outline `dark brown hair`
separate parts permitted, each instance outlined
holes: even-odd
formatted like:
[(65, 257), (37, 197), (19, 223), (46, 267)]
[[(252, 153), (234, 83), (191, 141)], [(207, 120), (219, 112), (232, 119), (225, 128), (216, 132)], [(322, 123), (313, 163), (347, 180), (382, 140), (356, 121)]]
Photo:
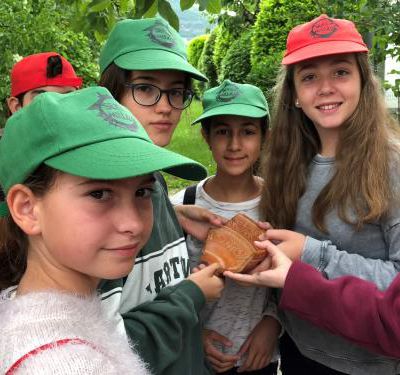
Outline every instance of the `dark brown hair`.
[[(26, 269), (27, 263), (28, 238), (24, 232), (17, 226), (10, 214), (5, 218), (0, 219), (0, 290), (19, 283)], [(34, 172), (30, 175), (24, 183), (36, 196), (40, 197), (44, 196), (53, 185), (59, 172), (43, 164)]]

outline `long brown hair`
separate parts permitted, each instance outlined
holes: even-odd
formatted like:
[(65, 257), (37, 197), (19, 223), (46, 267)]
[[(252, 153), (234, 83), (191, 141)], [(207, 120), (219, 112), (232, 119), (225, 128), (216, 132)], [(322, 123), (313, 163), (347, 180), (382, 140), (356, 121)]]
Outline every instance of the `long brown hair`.
[[(335, 159), (335, 173), (320, 193), (312, 206), (312, 216), (314, 224), (321, 232), (326, 232), (324, 218), (330, 210), (337, 209), (339, 217), (344, 221), (354, 225), (358, 230), (365, 223), (377, 220), (387, 213), (394, 191), (393, 184), (390, 180), (389, 169), (393, 160), (394, 150), (398, 151), (399, 133), (395, 121), (390, 115), (385, 105), (380, 86), (371, 69), (366, 53), (355, 53), (361, 79), (361, 92), (359, 102), (355, 111), (341, 128)], [(293, 228), (295, 223), (298, 201), (305, 191), (309, 164), (321, 147), (319, 136), (313, 124), (300, 108), (295, 108), (294, 66), (282, 67), (275, 90), (275, 102), (272, 120), (272, 129), (265, 149), (262, 155), (261, 168), (265, 183), (260, 208), (262, 217), (278, 228)], [(356, 218), (352, 221), (348, 216), (352, 209)]]
[[(5, 218), (0, 219), (0, 290), (19, 283), (26, 269), (27, 261), (28, 239), (26, 235), (16, 224), (10, 214)], [(41, 197), (49, 190), (54, 183), (58, 172), (55, 170), (45, 165), (41, 165), (24, 183), (36, 196)]]

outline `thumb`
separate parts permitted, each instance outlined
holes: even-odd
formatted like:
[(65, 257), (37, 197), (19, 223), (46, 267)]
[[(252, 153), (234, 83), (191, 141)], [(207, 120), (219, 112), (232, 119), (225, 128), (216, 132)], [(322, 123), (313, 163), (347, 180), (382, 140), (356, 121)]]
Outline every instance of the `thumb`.
[(221, 269), (221, 265), (218, 263), (214, 263), (206, 267), (201, 270), (202, 272), (209, 275), (213, 275), (215, 274), (217, 270)]
[(269, 240), (265, 240), (263, 241), (255, 241), (255, 244), (259, 247), (266, 249), (271, 257), (278, 256), (282, 254), (283, 254), (281, 250)]

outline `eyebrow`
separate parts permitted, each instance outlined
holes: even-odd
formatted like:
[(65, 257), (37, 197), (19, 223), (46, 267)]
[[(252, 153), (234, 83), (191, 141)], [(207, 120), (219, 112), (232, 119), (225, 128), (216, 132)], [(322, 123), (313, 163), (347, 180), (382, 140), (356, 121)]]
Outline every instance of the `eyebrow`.
[[(116, 185), (119, 179), (108, 180), (102, 179), (89, 179), (87, 180), (82, 182), (77, 185), (84, 186), (90, 185), (103, 184)], [(141, 184), (152, 183), (154, 183), (156, 180), (153, 174), (150, 174), (148, 177), (141, 181)], [(133, 176), (136, 177), (142, 177), (140, 176)]]
[[(228, 123), (226, 123), (222, 121), (219, 121), (214, 123), (211, 125), (215, 127), (220, 126), (230, 126), (230, 124)], [(249, 121), (250, 122), (241, 123), (240, 125), (241, 127), (250, 126), (256, 126), (258, 125), (254, 123)]]
[[(341, 59), (333, 60), (333, 61), (330, 65), (332, 66), (339, 65), (344, 63), (349, 65), (353, 65), (353, 63), (351, 60), (344, 58), (339, 58)], [(309, 69), (315, 68), (316, 64), (315, 62), (309, 62), (311, 63), (307, 63), (299, 67), (300, 68), (296, 71), (299, 72), (300, 72), (304, 70)]]

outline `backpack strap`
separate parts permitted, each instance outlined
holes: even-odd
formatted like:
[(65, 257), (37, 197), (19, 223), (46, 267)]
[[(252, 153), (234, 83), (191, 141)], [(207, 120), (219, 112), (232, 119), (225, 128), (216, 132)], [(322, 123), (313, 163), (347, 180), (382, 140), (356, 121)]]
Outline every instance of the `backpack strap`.
[(197, 187), (198, 184), (194, 184), (186, 188), (184, 195), (182, 204), (185, 205), (191, 205), (195, 204), (196, 199), (196, 195)]

